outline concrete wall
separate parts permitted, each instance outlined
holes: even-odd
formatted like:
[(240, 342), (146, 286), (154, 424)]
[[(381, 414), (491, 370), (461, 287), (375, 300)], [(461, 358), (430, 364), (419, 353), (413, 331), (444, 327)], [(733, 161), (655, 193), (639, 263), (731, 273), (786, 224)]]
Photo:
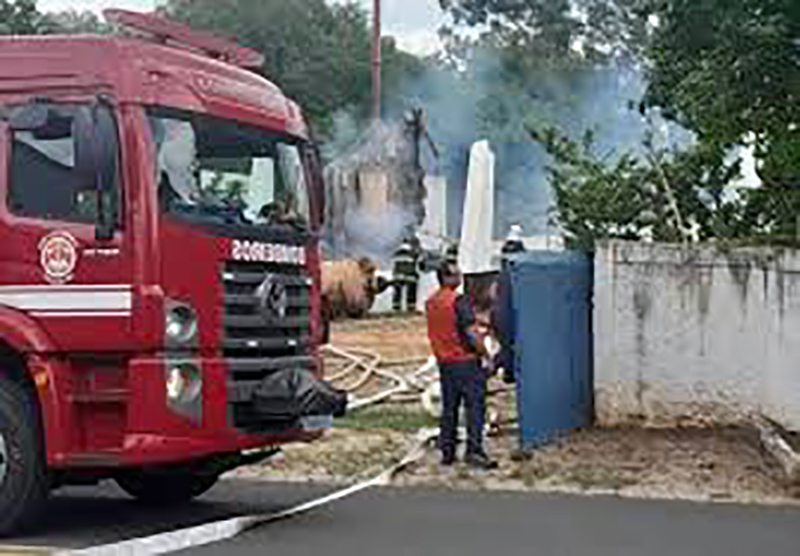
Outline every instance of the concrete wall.
[(654, 426), (710, 422), (731, 423), (760, 413), (793, 430), (800, 430), (800, 252), (765, 248), (727, 251), (713, 246), (687, 248), (643, 243), (611, 242), (598, 248), (595, 263), (595, 379), (597, 416), (600, 424), (609, 425), (634, 422)]

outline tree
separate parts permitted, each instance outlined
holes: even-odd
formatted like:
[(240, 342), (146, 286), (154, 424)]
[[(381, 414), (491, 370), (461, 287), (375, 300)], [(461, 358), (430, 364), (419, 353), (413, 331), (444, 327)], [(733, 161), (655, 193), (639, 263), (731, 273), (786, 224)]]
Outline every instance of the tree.
[(635, 56), (646, 43), (648, 34), (648, 17), (652, 10), (649, 0), (439, 0), (441, 7), (449, 12), (456, 27), (479, 28), (483, 30), (482, 39), (498, 47), (520, 50), (539, 61), (545, 60), (559, 62), (577, 57), (594, 62), (617, 58)]
[(754, 143), (759, 163), (759, 174), (768, 189), (800, 188), (800, 3), (794, 0), (663, 0), (657, 13), (659, 20), (648, 55), (651, 64), (648, 71), (649, 85), (643, 104), (643, 108), (658, 108), (668, 117), (697, 133), (700, 140), (729, 144)]
[(66, 10), (68, 11), (46, 13), (42, 16), (40, 24), (40, 32), (44, 34), (111, 34), (111, 27), (102, 21), (93, 12), (87, 11)]
[(5, 35), (27, 35), (39, 33), (42, 14), (36, 9), (36, 0), (0, 0), (0, 34)]
[(391, 101), (393, 95), (401, 91), (404, 84), (410, 81), (420, 78), (426, 70), (426, 63), (416, 56), (399, 49), (394, 38), (385, 36), (382, 40), (382, 99), (384, 104)]
[[(371, 41), (368, 19), (364, 11), (354, 3), (332, 5), (323, 0), (170, 0), (167, 5), (167, 14), (194, 27), (210, 30), (235, 39), (241, 44), (265, 53), (266, 60), (262, 73), (281, 86), (287, 94), (300, 102), (318, 131), (325, 132), (331, 128), (333, 115), (340, 110), (353, 108), (359, 116), (367, 116), (371, 91)], [(387, 87), (397, 78), (402, 65), (413, 65), (413, 58), (398, 51), (391, 41), (385, 41)]]
[(36, 0), (0, 0), (0, 35), (31, 35), (54, 34), (101, 34), (110, 33), (110, 27), (102, 22), (94, 13), (87, 11), (68, 10), (60, 12), (43, 13), (38, 10)]
[(747, 197), (732, 195), (726, 190), (726, 185), (740, 174), (740, 163), (727, 161), (723, 147), (698, 144), (684, 151), (655, 146), (652, 135), (646, 137), (642, 156), (626, 152), (617, 157), (598, 154), (593, 133), (586, 133), (580, 142), (573, 141), (552, 127), (528, 129), (532, 138), (543, 146), (554, 160), (548, 171), (555, 198), (555, 217), (570, 246), (591, 250), (597, 240), (610, 238), (641, 239), (647, 237), (660, 241), (678, 242), (749, 237), (758, 232), (757, 223), (751, 219)]

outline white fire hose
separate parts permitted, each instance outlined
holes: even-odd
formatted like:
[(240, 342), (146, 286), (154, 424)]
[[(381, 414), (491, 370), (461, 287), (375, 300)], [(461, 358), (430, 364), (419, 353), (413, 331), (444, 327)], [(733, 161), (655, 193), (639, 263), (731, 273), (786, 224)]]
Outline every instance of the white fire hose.
[[(438, 417), (441, 411), (440, 404), (441, 397), (438, 379), (438, 370), (435, 358), (431, 356), (422, 366), (406, 377), (379, 367), (382, 357), (378, 354), (364, 349), (353, 349), (345, 350), (332, 345), (326, 345), (323, 349), (328, 353), (336, 357), (345, 359), (351, 362), (341, 371), (327, 378), (331, 382), (338, 382), (360, 369), (362, 374), (353, 382), (339, 387), (351, 394), (348, 410), (353, 411), (392, 399), (399, 402), (420, 402), (431, 416)], [(392, 382), (395, 385), (367, 398), (358, 398), (354, 393), (367, 384), (374, 377), (383, 378)], [(485, 346), (489, 359), (494, 358), (500, 348), (498, 342), (490, 337), (485, 337)], [(417, 360), (401, 361), (392, 361), (392, 366), (401, 366), (407, 363), (413, 363)]]
[[(77, 556), (141, 556), (165, 554), (227, 540), (255, 527), (296, 516), (337, 501), (374, 487), (388, 486), (395, 475), (423, 457), (429, 444), (438, 437), (438, 429), (423, 428), (418, 431), (408, 451), (398, 463), (382, 471), (372, 478), (320, 498), (306, 502), (288, 509), (268, 514), (243, 516), (136, 539), (78, 550), (55, 551), (51, 554)], [(356, 349), (346, 350), (329, 345), (323, 348), (328, 354), (349, 361), (343, 369), (327, 378), (330, 382), (341, 381), (360, 370), (361, 375), (343, 388), (351, 393), (349, 412), (389, 400), (398, 401), (420, 401), (432, 415), (438, 413), (436, 390), (438, 386), (438, 374), (435, 360), (431, 358), (407, 377), (379, 367), (381, 360), (380, 355), (366, 350)], [(374, 377), (390, 381), (392, 385), (376, 394), (360, 398), (352, 393), (362, 388)], [(385, 366), (400, 366), (420, 360), (386, 362)]]
[(424, 456), (428, 444), (438, 436), (438, 429), (422, 429), (417, 433), (411, 448), (399, 462), (372, 478), (333, 493), (288, 509), (268, 514), (243, 516), (205, 524), (142, 538), (77, 550), (55, 551), (51, 553), (60, 556), (146, 556), (163, 554), (185, 550), (227, 540), (256, 527), (303, 514), (315, 509), (335, 502), (373, 487), (388, 486), (395, 475)]

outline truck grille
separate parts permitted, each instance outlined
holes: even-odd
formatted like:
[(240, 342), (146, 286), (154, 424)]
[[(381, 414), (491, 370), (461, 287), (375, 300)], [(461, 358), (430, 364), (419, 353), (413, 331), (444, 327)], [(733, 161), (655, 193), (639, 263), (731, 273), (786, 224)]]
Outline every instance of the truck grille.
[[(227, 386), (229, 411), (232, 426), (251, 432), (268, 432), (252, 410), (250, 401), (252, 393), (269, 373), (290, 367), (312, 368), (314, 361), (310, 354), (311, 341), (310, 328), (310, 297), (311, 279), (304, 268), (288, 265), (248, 262), (227, 262), (221, 276), (224, 298), (222, 346), (229, 373)], [(286, 310), (283, 316), (264, 317), (257, 291), (268, 277), (283, 283), (286, 290)]]

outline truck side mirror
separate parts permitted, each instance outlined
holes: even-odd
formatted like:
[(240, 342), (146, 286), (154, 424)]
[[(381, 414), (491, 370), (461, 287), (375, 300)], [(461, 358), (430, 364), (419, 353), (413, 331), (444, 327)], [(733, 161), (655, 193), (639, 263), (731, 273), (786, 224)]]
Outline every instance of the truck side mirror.
[(72, 130), (74, 158), (75, 169), (88, 180), (94, 180), (96, 176), (96, 150), (95, 129), (91, 107), (85, 106), (78, 109), (75, 113), (72, 120)]
[(111, 106), (102, 101), (95, 106), (95, 136), (99, 144), (97, 151), (98, 179), (97, 183), (98, 193), (98, 205), (96, 231), (96, 239), (107, 241), (113, 239), (118, 222), (118, 212), (119, 148), (117, 127)]
[(75, 142), (75, 163), (78, 170), (92, 180), (95, 186), (97, 207), (96, 213), (95, 236), (98, 241), (108, 241), (113, 239), (117, 223), (117, 200), (116, 196), (118, 175), (118, 148), (117, 129), (111, 109), (105, 102), (100, 101), (90, 107), (81, 108), (76, 112), (73, 122), (73, 134)]

